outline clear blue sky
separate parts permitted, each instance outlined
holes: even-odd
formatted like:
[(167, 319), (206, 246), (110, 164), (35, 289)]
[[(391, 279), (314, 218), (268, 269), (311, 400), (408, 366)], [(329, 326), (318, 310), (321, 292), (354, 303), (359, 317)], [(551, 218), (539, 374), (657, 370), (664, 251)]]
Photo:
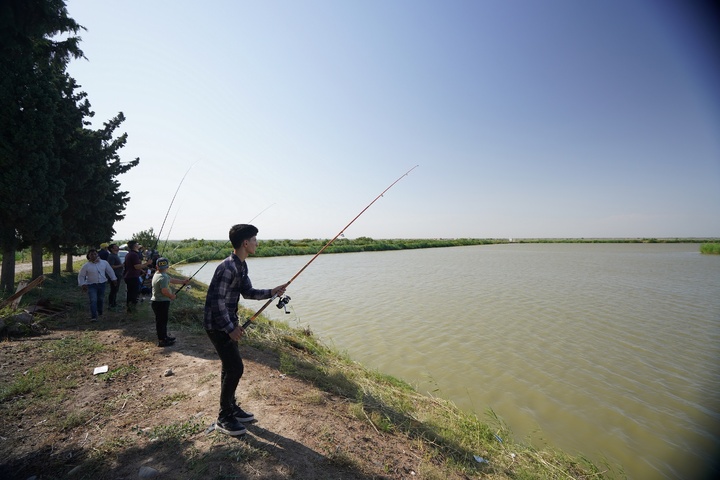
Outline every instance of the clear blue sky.
[(158, 232), (183, 175), (190, 169), (169, 214), (161, 237), (224, 239), (230, 226), (256, 217), (260, 238), (331, 238), (384, 189), (414, 165), (421, 165), (377, 202), (346, 231), (347, 238), (514, 237), (656, 237), (720, 236), (720, 55), (716, 12), (687, 7), (688, 2), (660, 0), (553, 0), (223, 1), (68, 0), (69, 15), (86, 28), (81, 46), (88, 60), (73, 61), (69, 72), (89, 94), (97, 127), (121, 111), (128, 117), (122, 128), (129, 136), (122, 159), (142, 158), (140, 165), (119, 179), (131, 197), (124, 220), (115, 225), (119, 240), (151, 227)]

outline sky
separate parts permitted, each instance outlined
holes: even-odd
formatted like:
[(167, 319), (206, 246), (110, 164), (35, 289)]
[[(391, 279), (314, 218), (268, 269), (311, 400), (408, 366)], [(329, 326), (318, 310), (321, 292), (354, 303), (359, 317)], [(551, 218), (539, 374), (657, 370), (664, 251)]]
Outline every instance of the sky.
[[(613, 238), (720, 237), (720, 56), (717, 14), (696, 2), (661, 0), (377, 0), (363, 1), (127, 0), (121, 1), (67, 0), (68, 14), (85, 28), (80, 46), (86, 58), (73, 61), (68, 70), (87, 93), (94, 112), (94, 129), (123, 111), (127, 119), (118, 130), (129, 135), (120, 155), (124, 162), (140, 157), (140, 164), (118, 178), (130, 198), (123, 220), (115, 224), (115, 240), (129, 239), (136, 233), (152, 228), (163, 239), (226, 239), (230, 225), (252, 221), (259, 229), (258, 239), (328, 239), (343, 231), (347, 238)], [(346, 229), (348, 223), (393, 182), (418, 165)]]

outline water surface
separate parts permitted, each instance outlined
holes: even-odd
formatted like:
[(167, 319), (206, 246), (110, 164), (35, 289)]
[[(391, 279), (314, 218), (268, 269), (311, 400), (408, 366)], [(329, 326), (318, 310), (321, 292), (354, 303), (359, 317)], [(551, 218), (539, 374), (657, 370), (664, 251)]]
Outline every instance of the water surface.
[[(482, 417), (490, 407), (504, 420), (518, 439), (583, 454), (596, 461), (622, 465), (630, 479), (697, 478), (719, 453), (720, 397), (720, 256), (701, 255), (696, 244), (508, 244), (383, 252), (322, 255), (290, 286), (290, 314), (269, 306), (267, 315), (297, 326), (307, 326), (323, 340), (366, 365), (414, 384), (418, 390), (448, 399)], [(256, 288), (267, 288), (286, 282), (312, 257), (249, 258), (250, 275)], [(217, 263), (210, 262), (195, 278), (208, 284)], [(192, 275), (200, 265), (187, 265), (183, 271)], [(254, 311), (263, 303), (244, 301)]]

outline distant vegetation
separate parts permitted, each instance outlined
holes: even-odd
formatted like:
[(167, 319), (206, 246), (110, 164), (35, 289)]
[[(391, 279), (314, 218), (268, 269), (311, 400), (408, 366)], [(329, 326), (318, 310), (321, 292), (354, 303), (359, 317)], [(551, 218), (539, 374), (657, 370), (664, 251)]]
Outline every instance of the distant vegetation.
[[(377, 240), (367, 237), (360, 237), (353, 240), (339, 238), (326, 249), (323, 253), (347, 253), (444, 247), (491, 244), (496, 243), (507, 243), (507, 240), (484, 239), (411, 239)], [(211, 260), (220, 260), (226, 258), (232, 250), (231, 244), (227, 241), (217, 241), (190, 239), (179, 241), (169, 241), (166, 245), (160, 244), (158, 248), (164, 256), (168, 257), (171, 263), (188, 262), (197, 262)], [(329, 239), (305, 239), (301, 240), (260, 240), (254, 257), (269, 257), (299, 255), (314, 255), (328, 243)]]
[[(517, 239), (497, 238), (475, 239), (468, 238), (452, 239), (375, 239), (368, 237), (359, 237), (352, 240), (344, 238), (338, 238), (323, 253), (345, 253), (430, 248), (516, 243), (520, 244), (529, 243), (700, 243), (702, 253), (715, 254), (720, 253), (720, 239), (710, 238), (634, 238), (622, 239), (600, 238), (525, 238)], [(171, 264), (201, 262), (225, 259), (233, 249), (229, 241), (217, 240), (191, 239), (158, 241), (156, 249), (170, 260)], [(330, 239), (303, 239), (301, 240), (259, 240), (255, 257), (268, 257), (298, 255), (315, 255)], [(135, 235), (142, 245), (155, 245), (152, 229)], [(29, 249), (16, 252), (16, 262), (30, 261)], [(115, 242), (121, 245), (127, 242), (123, 240)], [(46, 254), (45, 259), (50, 260), (52, 255)]]
[[(374, 239), (367, 237), (359, 237), (354, 240), (339, 238), (324, 251), (324, 253), (347, 253), (463, 246), (515, 243), (699, 243), (708, 239), (683, 239), (679, 238), (669, 239), (642, 238), (632, 239), (472, 239), (468, 238), (454, 239)], [(159, 242), (158, 250), (170, 260), (171, 264), (199, 262), (225, 259), (233, 249), (228, 241), (187, 239), (180, 241)], [(330, 239), (304, 239), (302, 240), (260, 240), (254, 257), (268, 257), (316, 254)]]
[(720, 243), (703, 243), (700, 248), (700, 252), (704, 254), (720, 254)]

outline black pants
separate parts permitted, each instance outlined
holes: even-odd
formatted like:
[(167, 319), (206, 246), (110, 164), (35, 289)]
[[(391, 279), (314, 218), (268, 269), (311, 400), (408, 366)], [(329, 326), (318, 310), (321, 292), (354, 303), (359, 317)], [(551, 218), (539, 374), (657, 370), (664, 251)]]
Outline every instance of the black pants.
[(169, 316), (170, 301), (152, 301), (151, 304), (152, 310), (154, 311), (155, 317), (157, 337), (159, 341), (164, 340), (167, 336), (167, 327)]
[(222, 366), (221, 373), (221, 385), (219, 418), (223, 418), (232, 413), (232, 406), (236, 403), (235, 392), (244, 371), (244, 367), (237, 342), (232, 340), (226, 332), (217, 330), (208, 330), (207, 333), (217, 352), (220, 358)]
[(137, 305), (139, 296), (140, 286), (139, 280), (136, 276), (136, 278), (126, 278), (125, 281), (127, 288), (127, 302), (126, 307), (129, 312), (134, 311)]
[(116, 307), (117, 305), (117, 297), (120, 286), (119, 280), (118, 282), (110, 282), (109, 300), (108, 302), (110, 307)]

